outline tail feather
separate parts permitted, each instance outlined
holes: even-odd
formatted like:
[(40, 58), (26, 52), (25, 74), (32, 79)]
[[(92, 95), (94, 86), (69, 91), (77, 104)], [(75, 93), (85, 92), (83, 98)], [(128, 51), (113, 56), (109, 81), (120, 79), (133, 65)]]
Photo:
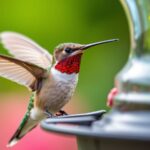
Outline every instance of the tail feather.
[(30, 115), (32, 108), (33, 110), (33, 106), (35, 93), (31, 93), (33, 94), (31, 95), (28, 107), (28, 110), (25, 115), (20, 124), (18, 128), (9, 141), (7, 147), (11, 147), (17, 143), (23, 136), (35, 127), (36, 127), (36, 126), (38, 122), (34, 120), (30, 117), (31, 113)]
[(15, 145), (16, 143), (17, 145), (18, 139), (14, 138), (11, 142), (7, 144), (7, 147), (11, 147)]
[(31, 119), (29, 113), (26, 113), (20, 125), (9, 141), (7, 147), (11, 147), (13, 146), (24, 136), (31, 130), (37, 126), (38, 122), (34, 120)]

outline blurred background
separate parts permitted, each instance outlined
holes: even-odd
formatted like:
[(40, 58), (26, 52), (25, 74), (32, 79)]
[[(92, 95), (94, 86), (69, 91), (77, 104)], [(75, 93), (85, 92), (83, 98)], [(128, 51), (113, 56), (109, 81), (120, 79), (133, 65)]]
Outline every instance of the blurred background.
[[(71, 0), (73, 1), (65, 0), (28, 0), (24, 1), (16, 0), (0, 0), (0, 32), (5, 31), (12, 31), (19, 32), (28, 36), (45, 48), (52, 54), (54, 47), (63, 42), (89, 43), (114, 38), (119, 38), (120, 42), (111, 43), (95, 47), (86, 52), (82, 60), (79, 82), (76, 92), (72, 100), (64, 109), (70, 114), (73, 113), (79, 113), (103, 109), (110, 110), (106, 105), (107, 94), (114, 85), (114, 78), (115, 76), (125, 64), (127, 60), (129, 51), (129, 34), (127, 22), (124, 12), (119, 2), (115, 0), (108, 1), (102, 0), (96, 0), (92, 1), (86, 0)], [(1, 125), (0, 130), (0, 150), (7, 150), (5, 146), (20, 122), (25, 112), (30, 94), (27, 89), (8, 80), (0, 78), (0, 118), (2, 119), (0, 122)], [(34, 149), (38, 150), (42, 149), (46, 150), (50, 149), (61, 150), (77, 150), (76, 141), (74, 137), (66, 137), (56, 134), (49, 134), (37, 127), (20, 141), (12, 150), (29, 150)], [(6, 50), (0, 45), (0, 54), (8, 54)]]

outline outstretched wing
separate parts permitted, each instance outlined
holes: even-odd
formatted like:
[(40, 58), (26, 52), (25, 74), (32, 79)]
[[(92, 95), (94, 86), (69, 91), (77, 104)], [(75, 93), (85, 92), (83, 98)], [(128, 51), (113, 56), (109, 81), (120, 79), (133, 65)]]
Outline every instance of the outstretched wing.
[(36, 66), (32, 64), (24, 62), (20, 60), (5, 56), (1, 55), (0, 56), (0, 76), (4, 77), (5, 78), (9, 79), (20, 84), (32, 89), (32, 85), (34, 82), (35, 81), (42, 77), (46, 76), (47, 71), (42, 68)]
[(16, 58), (21, 60), (29, 62), (37, 65), (45, 69), (46, 69), (52, 65), (52, 55), (47, 51), (33, 41), (31, 39), (24, 36), (20, 34), (13, 32), (2, 32), (0, 35), (0, 39), (5, 48)]

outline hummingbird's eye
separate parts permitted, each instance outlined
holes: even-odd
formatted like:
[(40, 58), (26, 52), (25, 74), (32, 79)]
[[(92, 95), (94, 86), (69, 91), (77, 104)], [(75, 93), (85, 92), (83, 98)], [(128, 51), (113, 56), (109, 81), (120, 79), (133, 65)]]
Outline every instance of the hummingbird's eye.
[(73, 50), (72, 49), (67, 47), (66, 49), (65, 47), (65, 52), (69, 54), (73, 52)]

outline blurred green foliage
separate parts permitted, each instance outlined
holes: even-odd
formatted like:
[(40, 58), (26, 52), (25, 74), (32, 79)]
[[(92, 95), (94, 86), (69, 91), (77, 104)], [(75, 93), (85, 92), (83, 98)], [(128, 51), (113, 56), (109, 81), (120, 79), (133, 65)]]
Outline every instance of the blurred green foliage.
[[(22, 33), (30, 37), (52, 53), (55, 46), (61, 43), (66, 42), (87, 43), (94, 42), (107, 39), (115, 38), (119, 38), (121, 40), (119, 42), (106, 44), (89, 49), (84, 56), (82, 61), (79, 82), (76, 93), (77, 96), (81, 97), (82, 102), (85, 106), (89, 106), (88, 109), (91, 110), (95, 109), (106, 108), (106, 98), (109, 91), (113, 86), (114, 82), (114, 78), (116, 74), (123, 67), (127, 60), (129, 51), (129, 35), (127, 21), (123, 10), (119, 1), (113, 0), (109, 1), (103, 0), (95, 0), (91, 1), (87, 0), (71, 0), (73, 1), (65, 0), (28, 0), (24, 1), (16, 0), (0, 0), (0, 32), (8, 30)], [(4, 79), (0, 79), (0, 93), (19, 91), (20, 92), (25, 90), (25, 88), (18, 85), (9, 81)], [(0, 46), (1, 53), (6, 54), (7, 52)]]

